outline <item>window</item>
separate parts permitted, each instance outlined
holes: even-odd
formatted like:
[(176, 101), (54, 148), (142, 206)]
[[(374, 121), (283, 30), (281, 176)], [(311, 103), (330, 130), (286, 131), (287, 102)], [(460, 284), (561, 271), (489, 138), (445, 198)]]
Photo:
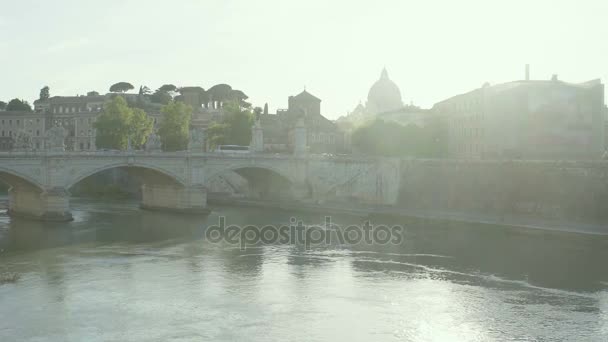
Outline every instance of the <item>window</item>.
[(84, 143), (81, 142), (79, 145), (80, 146), (80, 150), (84, 150)]
[(40, 130), (36, 130), (36, 136), (40, 136)]
[(17, 126), (18, 125), (20, 124), (20, 120), (18, 118), (16, 121)]

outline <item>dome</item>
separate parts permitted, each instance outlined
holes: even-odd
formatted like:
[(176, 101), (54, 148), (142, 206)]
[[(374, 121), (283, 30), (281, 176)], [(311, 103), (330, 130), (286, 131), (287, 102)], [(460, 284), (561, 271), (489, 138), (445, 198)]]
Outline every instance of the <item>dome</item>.
[(389, 79), (387, 70), (384, 68), (378, 81), (374, 83), (370, 89), (368, 94), (367, 109), (373, 113), (379, 113), (397, 110), (403, 107), (402, 99), (400, 90), (396, 84)]

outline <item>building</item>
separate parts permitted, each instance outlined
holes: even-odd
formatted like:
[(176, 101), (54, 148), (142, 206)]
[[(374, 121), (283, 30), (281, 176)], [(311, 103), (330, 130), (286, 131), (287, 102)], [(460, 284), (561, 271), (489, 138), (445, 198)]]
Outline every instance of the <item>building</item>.
[(13, 149), (17, 136), (23, 132), (27, 133), (32, 139), (32, 147), (36, 149), (42, 149), (44, 145), (44, 135), (46, 124), (44, 119), (39, 113), (18, 111), (0, 111), (0, 151), (7, 151)]
[(444, 120), (448, 128), (449, 156), (455, 158), (511, 158), (534, 159), (590, 159), (599, 158), (604, 152), (604, 86), (599, 79), (579, 84), (568, 83), (561, 81), (555, 76), (550, 80), (529, 80), (527, 72), (525, 80), (494, 85), (484, 84), (481, 88), (449, 98), (434, 105), (433, 110)]
[(67, 133), (65, 144), (67, 150), (80, 151), (95, 150), (95, 131), (93, 125), (97, 116), (101, 113), (104, 104), (111, 94), (106, 95), (92, 94), (91, 95), (71, 96), (55, 96), (45, 100), (38, 100), (34, 101), (34, 111), (42, 117), (45, 123), (45, 129), (49, 129), (55, 126), (61, 126), (66, 129)]
[(296, 135), (296, 128), (300, 123), (305, 127), (306, 131), (307, 150), (311, 153), (342, 153), (345, 151), (344, 138), (344, 134), (334, 122), (324, 117), (321, 113), (321, 100), (305, 90), (299, 94), (288, 98), (288, 108), (278, 110), (276, 114), (261, 114), (259, 118), (261, 126), (263, 130), (264, 150), (267, 152), (293, 152), (295, 147)]
[[(381, 73), (380, 78), (370, 87), (365, 105), (360, 102), (354, 109), (345, 116), (341, 117), (338, 121), (348, 121), (352, 123), (360, 123), (371, 119), (375, 119), (379, 114), (388, 113), (393, 113), (401, 111), (408, 106), (404, 106), (400, 89), (389, 77), (387, 69), (385, 67)], [(412, 105), (410, 107), (416, 107)]]
[(368, 93), (367, 103), (365, 108), (367, 113), (372, 114), (376, 114), (394, 111), (401, 109), (403, 105), (400, 88), (389, 78), (387, 69), (385, 67), (381, 73), (380, 79), (375, 82), (371, 87)]

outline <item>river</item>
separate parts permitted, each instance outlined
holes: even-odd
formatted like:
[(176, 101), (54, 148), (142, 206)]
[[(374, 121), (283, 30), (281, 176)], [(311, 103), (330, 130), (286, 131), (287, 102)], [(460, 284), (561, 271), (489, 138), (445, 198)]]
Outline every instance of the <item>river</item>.
[[(216, 207), (207, 218), (138, 210), (137, 202), (75, 199), (72, 203), (74, 222), (49, 224), (0, 216), (0, 274), (17, 274), (17, 281), (0, 284), (0, 341), (493, 341), (608, 341), (608, 237), (418, 220), (373, 218), (376, 222), (404, 226), (403, 239), (398, 244), (336, 243), (312, 245), (272, 243), (243, 247), (226, 243), (214, 243), (205, 238), (205, 230), (225, 216), (227, 224), (287, 225), (293, 215), (306, 224), (322, 224), (325, 215), (250, 208)], [(363, 223), (361, 217), (331, 216), (332, 222), (340, 226)]]

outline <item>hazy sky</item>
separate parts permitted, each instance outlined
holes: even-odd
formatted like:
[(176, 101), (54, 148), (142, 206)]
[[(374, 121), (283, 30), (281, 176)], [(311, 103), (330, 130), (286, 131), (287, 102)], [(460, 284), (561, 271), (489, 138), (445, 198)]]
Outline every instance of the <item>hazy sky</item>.
[(385, 65), (392, 79), (400, 86), (404, 101), (427, 107), (443, 99), (478, 87), (485, 82), (497, 83), (523, 78), (524, 64), (530, 63), (532, 78), (547, 79), (556, 72), (562, 80), (578, 82), (596, 78), (608, 79), (608, 0), (561, 1), (557, 0), (475, 0), (443, 1), (381, 0), (369, 1), (347, 0), (184, 0), (174, 1), (0, 0), (0, 99), (6, 101), (15, 97), (35, 101), (42, 86), (50, 85), (52, 95), (76, 95), (92, 90), (104, 92), (116, 81), (128, 81), (137, 87), (143, 84), (155, 89), (166, 82), (184, 86), (200, 85), (206, 89), (217, 83), (227, 83), (247, 93), (255, 105), (269, 104), (271, 110), (287, 107), (287, 96), (297, 94), (306, 86), (307, 90), (322, 99), (322, 111), (328, 118), (336, 118), (366, 99), (369, 88)]

